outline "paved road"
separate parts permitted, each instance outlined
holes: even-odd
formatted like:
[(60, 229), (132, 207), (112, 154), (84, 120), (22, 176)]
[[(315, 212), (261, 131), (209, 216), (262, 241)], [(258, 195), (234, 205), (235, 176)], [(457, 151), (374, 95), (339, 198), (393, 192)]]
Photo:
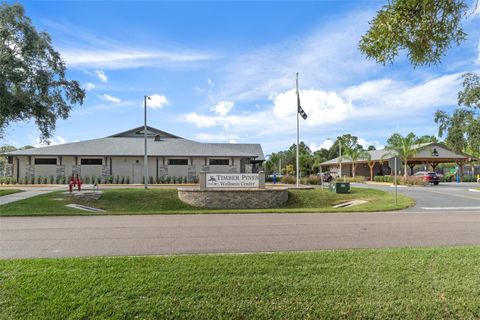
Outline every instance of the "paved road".
[(152, 255), (198, 253), (278, 251), (330, 249), (337, 248), (365, 248), (480, 244), (480, 211), (450, 212), (441, 213), (415, 212), (363, 214), (274, 214), (135, 216), (32, 217), (0, 217), (0, 258), (94, 256), (131, 255)]
[[(442, 183), (437, 186), (432, 185), (424, 187), (398, 187), (398, 192), (413, 198), (417, 202), (415, 206), (406, 210), (407, 211), (435, 212), (448, 211), (455, 211), (459, 212), (466, 211), (478, 211), (480, 214), (480, 192), (470, 191), (473, 189), (480, 186), (478, 183), (463, 183), (459, 184), (451, 183)], [(363, 187), (379, 189), (390, 192), (394, 192), (394, 188), (390, 186), (376, 185), (355, 184), (356, 187)]]

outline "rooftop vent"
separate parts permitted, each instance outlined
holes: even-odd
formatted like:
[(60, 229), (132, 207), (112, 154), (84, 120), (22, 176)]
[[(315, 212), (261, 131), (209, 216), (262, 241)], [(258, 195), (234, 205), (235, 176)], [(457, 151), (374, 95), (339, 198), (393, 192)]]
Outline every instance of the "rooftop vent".
[(160, 135), (156, 134), (158, 135), (155, 135), (154, 140), (155, 141), (161, 141), (161, 139)]

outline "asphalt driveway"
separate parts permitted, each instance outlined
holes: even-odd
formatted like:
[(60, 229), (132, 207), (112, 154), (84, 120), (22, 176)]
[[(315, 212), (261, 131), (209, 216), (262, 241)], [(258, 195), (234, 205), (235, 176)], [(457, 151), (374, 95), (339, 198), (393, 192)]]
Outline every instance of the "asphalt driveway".
[[(480, 192), (471, 191), (480, 186), (478, 183), (441, 183), (437, 186), (431, 185), (424, 187), (408, 187), (400, 186), (397, 188), (398, 192), (414, 199), (416, 203), (414, 207), (403, 210), (413, 212), (439, 212), (446, 211), (453, 212), (476, 211), (480, 212)], [(394, 192), (395, 188), (391, 186), (368, 184), (354, 184), (355, 187), (362, 187), (379, 189), (390, 192)]]

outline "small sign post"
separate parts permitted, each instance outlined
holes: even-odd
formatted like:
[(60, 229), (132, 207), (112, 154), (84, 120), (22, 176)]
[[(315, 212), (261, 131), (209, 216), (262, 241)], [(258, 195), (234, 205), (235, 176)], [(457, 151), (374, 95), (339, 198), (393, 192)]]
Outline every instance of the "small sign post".
[(397, 158), (395, 158), (394, 161), (394, 170), (395, 172), (394, 177), (395, 193), (395, 206), (398, 206), (398, 201), (397, 184)]

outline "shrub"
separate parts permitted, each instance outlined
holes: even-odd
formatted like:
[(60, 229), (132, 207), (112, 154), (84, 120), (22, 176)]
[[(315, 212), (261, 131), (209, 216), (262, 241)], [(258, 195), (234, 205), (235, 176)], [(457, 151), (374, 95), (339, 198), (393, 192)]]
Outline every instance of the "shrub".
[(463, 176), (462, 179), (463, 182), (476, 182), (477, 180), (475, 176)]
[(2, 176), (0, 176), (0, 184), (5, 184), (6, 177)]
[(115, 184), (119, 184), (120, 180), (119, 176), (117, 175), (115, 178)]
[(126, 176), (125, 181), (126, 184), (130, 184), (130, 180), (129, 176)]
[(50, 184), (54, 184), (54, 177), (51, 175), (50, 177), (49, 175), (49, 179), (48, 183)]
[[(345, 181), (348, 182), (354, 182), (361, 183), (365, 183), (366, 179), (364, 176), (357, 176), (355, 177), (346, 177)], [(341, 178), (338, 180), (343, 181), (343, 179)]]
[(428, 183), (421, 178), (417, 178), (413, 177), (410, 176), (406, 178), (402, 176), (398, 176), (397, 179), (397, 183), (400, 185), (413, 185), (426, 186), (427, 184)]
[(150, 176), (149, 179), (149, 184), (153, 184), (154, 183), (154, 179), (153, 176)]
[(377, 182), (383, 182), (392, 183), (393, 181), (393, 177), (389, 175), (384, 175), (386, 176), (374, 176), (374, 181)]
[(90, 177), (88, 176), (87, 175), (84, 179), (84, 183), (86, 184), (90, 184)]
[(120, 184), (124, 184), (125, 182), (125, 178), (123, 175), (120, 179)]
[(17, 184), (17, 179), (14, 177), (12, 177), (10, 181), (10, 184)]
[(286, 175), (282, 176), (281, 182), (285, 184), (295, 184), (296, 182), (296, 177), (289, 175)]
[(321, 180), (319, 176), (314, 175), (310, 175), (310, 176), (302, 178), (300, 181), (302, 184), (311, 185), (319, 185), (321, 184)]
[(197, 176), (196, 176), (192, 178), (192, 183), (197, 184), (199, 181)]
[(174, 176), (171, 178), (171, 182), (174, 184), (175, 184), (177, 180), (176, 176)]

